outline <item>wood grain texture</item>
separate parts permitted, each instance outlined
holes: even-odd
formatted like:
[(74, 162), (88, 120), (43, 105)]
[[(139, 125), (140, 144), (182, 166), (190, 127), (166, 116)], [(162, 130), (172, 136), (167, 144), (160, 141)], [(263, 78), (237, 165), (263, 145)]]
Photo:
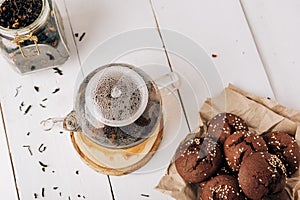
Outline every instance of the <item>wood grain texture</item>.
[(300, 50), (300, 40), (299, 36), (300, 16), (299, 10), (300, 8), (300, 2), (296, 0), (284, 1), (273, 1), (269, 0), (263, 1), (247, 1), (241, 0), (248, 20), (258, 47), (265, 65), (265, 68), (269, 76), (277, 101), (282, 104), (294, 109), (300, 109), (300, 98), (299, 94), (300, 89), (299, 84), (299, 74), (300, 70), (299, 66), (300, 60), (299, 54)]
[[(233, 83), (242, 88), (257, 95), (273, 97), (273, 93), (269, 83), (249, 28), (241, 6), (239, 0), (220, 1), (214, 0), (208, 2), (204, 0), (197, 1), (193, 0), (186, 3), (179, 0), (172, 1), (168, 0), (153, 0), (153, 4), (157, 19), (160, 29), (168, 29), (176, 31), (190, 38), (196, 43), (204, 48), (208, 55), (210, 55), (215, 64), (225, 86), (229, 83)], [(166, 47), (173, 44), (168, 44), (168, 38), (163, 36)]]
[(7, 136), (4, 124), (2, 120), (2, 111), (1, 102), (0, 105), (0, 134), (0, 159), (1, 164), (0, 177), (0, 185), (2, 186), (0, 190), (0, 196), (4, 197), (7, 199), (15, 200), (19, 199), (18, 194), (16, 182), (12, 164), (10, 154), (10, 150), (9, 145), (7, 142)]
[[(70, 59), (62, 66), (55, 69), (51, 69), (23, 76), (17, 74), (7, 62), (2, 57), (0, 60), (1, 65), (0, 74), (1, 82), (6, 84), (0, 84), (0, 96), (3, 112), (11, 153), (20, 199), (96, 199), (100, 197), (104, 199), (112, 199), (109, 182), (106, 176), (96, 173), (82, 162), (73, 148), (68, 133), (56, 128), (49, 132), (45, 132), (40, 125), (41, 121), (50, 117), (62, 117), (72, 110), (73, 104), (73, 91), (77, 75), (80, 70), (80, 66), (76, 49), (73, 39), (72, 33), (63, 1), (58, 2), (61, 13), (64, 20), (65, 30), (71, 54)], [(12, 199), (7, 196), (1, 196), (5, 199)]]
[[(69, 11), (70, 19), (74, 34), (78, 35), (75, 39), (82, 64), (89, 54), (91, 52), (96, 48), (96, 46), (117, 35), (124, 32), (140, 28), (144, 28), (155, 27), (155, 22), (152, 13), (150, 5), (148, 0), (132, 0), (122, 1), (118, 0), (102, 1), (87, 0), (84, 4), (81, 1), (65, 0)], [(80, 41), (80, 36), (86, 33), (84, 37)], [(108, 51), (114, 51), (114, 49), (108, 49)], [(121, 47), (124, 44), (120, 44)]]
[[(80, 19), (82, 17), (76, 12), (82, 12), (82, 8), (80, 3), (74, 5), (74, 3), (70, 4), (70, 9), (71, 22), (74, 32), (81, 32), (84, 30), (86, 34), (81, 42), (76, 41), (80, 58), (84, 68), (81, 73), (87, 74), (89, 70), (88, 68), (92, 68), (96, 65), (100, 66), (109, 62), (122, 62), (129, 63), (144, 69), (154, 78), (158, 77), (167, 72), (170, 71), (160, 38), (156, 28), (155, 20), (152, 13), (151, 6), (148, 0), (140, 1), (141, 0), (121, 1), (114, 0), (109, 2), (99, 1), (92, 4), (84, 8), (87, 12), (92, 13), (93, 17), (99, 20), (97, 28), (91, 26)], [(140, 194), (149, 195), (154, 199), (162, 199), (169, 198), (153, 189), (163, 174), (166, 167), (173, 153), (172, 151), (167, 149), (174, 139), (179, 142), (189, 130), (186, 125), (176, 130), (178, 125), (171, 127), (168, 124), (167, 133), (164, 137), (161, 146), (163, 151), (155, 153), (153, 157), (147, 165), (132, 174), (120, 177), (110, 177), (114, 193), (115, 199), (135, 199), (146, 198)], [(168, 117), (171, 122), (173, 117), (176, 123), (181, 124), (182, 118), (175, 116), (182, 111), (175, 110), (174, 114)], [(146, 179), (151, 181), (146, 184), (139, 182)], [(96, 48), (97, 54), (89, 54)], [(116, 184), (117, 180), (121, 181), (122, 186)], [(140, 30), (144, 35), (142, 37), (138, 36)], [(177, 145), (173, 145), (170, 149), (174, 150)], [(125, 195), (123, 192), (124, 187), (127, 187)], [(128, 190), (129, 184), (131, 188), (136, 188), (133, 190)], [(160, 162), (160, 155), (165, 159)], [(132, 37), (131, 32), (138, 35)], [(93, 12), (96, 8), (97, 12)]]
[[(265, 62), (268, 76), (265, 72), (239, 0), (218, 1), (192, 0), (188, 2), (177, 0), (130, 0), (92, 1), (66, 0), (57, 2), (64, 18), (67, 38), (71, 53), (71, 58), (66, 64), (60, 67), (24, 76), (17, 74), (4, 59), (0, 57), (0, 96), (10, 149), (21, 200), (36, 199), (113, 199), (112, 191), (115, 199), (172, 199), (153, 189), (164, 174), (178, 144), (188, 132), (196, 128), (198, 124), (198, 110), (206, 98), (218, 93), (218, 89), (213, 89), (209, 84), (215, 80), (209, 80), (199, 63), (192, 63), (190, 58), (197, 59), (197, 48), (186, 52), (179, 51), (177, 45), (184, 47), (185, 43), (179, 40), (176, 44), (167, 30), (173, 31), (193, 41), (195, 45), (203, 49), (215, 68), (213, 71), (225, 87), (230, 82), (243, 89), (261, 96), (275, 97), (268, 81), (269, 75), (277, 98), (281, 102), (294, 107), (298, 107), (297, 66), (298, 60), (297, 55), (298, 49), (297, 28), (293, 24), (298, 24), (300, 16), (291, 21), (290, 16), (298, 16), (296, 10), (298, 3), (294, 1), (286, 4), (254, 1), (243, 2), (252, 30)], [(111, 61), (126, 62), (144, 68), (154, 79), (171, 70), (178, 72), (184, 77), (179, 93), (174, 95), (167, 103), (168, 109), (173, 111), (168, 114), (167, 132), (162, 141), (159, 150), (143, 168), (129, 175), (107, 179), (106, 175), (99, 174), (81, 161), (72, 145), (69, 133), (56, 128), (49, 132), (42, 131), (39, 122), (50, 117), (62, 117), (72, 110), (74, 90), (77, 84), (77, 76), (88, 71), (82, 68), (90, 53), (102, 44), (101, 54), (95, 57), (99, 66)], [(1, 122), (0, 125), (1, 158), (6, 164), (7, 173), (1, 170), (0, 174), (3, 180), (8, 192), (3, 192), (5, 199), (17, 199), (8, 151)], [(146, 30), (147, 38), (138, 42), (139, 37), (118, 43), (120, 41), (110, 42), (115, 38), (122, 38), (134, 30)], [(127, 51), (125, 47), (132, 47), (140, 42), (145, 46)], [(277, 16), (279, 7), (283, 10), (285, 16)], [(289, 66), (288, 70), (282, 66)], [(282, 41), (277, 47), (278, 41)]]
[[(100, 173), (109, 175), (114, 176), (120, 176), (128, 174), (133, 172), (137, 170), (146, 165), (156, 152), (160, 144), (163, 137), (163, 128), (159, 132), (153, 135), (149, 138), (140, 144), (129, 149), (121, 149), (118, 151), (114, 150), (112, 151), (108, 149), (102, 147), (96, 144), (89, 139), (82, 133), (72, 133), (70, 134), (74, 148), (80, 156), (83, 161), (89, 166), (96, 171)], [(112, 161), (109, 164), (113, 164), (115, 162), (120, 162), (121, 157), (124, 165), (123, 167), (115, 165), (115, 167), (106, 166), (109, 165), (107, 164), (103, 164), (103, 158), (96, 158), (100, 155), (104, 155)], [(130, 157), (134, 157), (134, 162), (130, 161)], [(115, 160), (119, 158), (120, 160)]]
[[(273, 93), (264, 70), (242, 10), (239, 1), (228, 1), (224, 2), (216, 1), (189, 1), (189, 3), (178, 1), (161, 0), (159, 1), (152, 1), (156, 17), (162, 36), (163, 42), (167, 51), (170, 50), (167, 60), (172, 68), (184, 74), (188, 77), (184, 87), (187, 88), (188, 85), (192, 85), (191, 89), (182, 89), (181, 92), (181, 97), (189, 124), (190, 130), (195, 128), (198, 124), (197, 111), (204, 100), (211, 95), (215, 95), (218, 91), (207, 89), (207, 84), (197, 83), (197, 73), (188, 73), (191, 66), (190, 60), (185, 58), (191, 55), (178, 55), (179, 51), (174, 52), (175, 47), (173, 41), (166, 33), (166, 29), (178, 32), (183, 35), (192, 39), (195, 43), (204, 48), (215, 64), (221, 78), (222, 83), (226, 86), (230, 82), (259, 95), (273, 97)], [(119, 198), (126, 196), (132, 199), (138, 199), (138, 192), (128, 193), (125, 181), (136, 188), (141, 188), (138, 183), (144, 180), (137, 176), (129, 179), (122, 177), (112, 177), (113, 186), (118, 192), (114, 195)], [(154, 200), (157, 192), (146, 188), (144, 191), (150, 195)], [(151, 173), (156, 174), (161, 175), (160, 171)], [(198, 66), (199, 70), (202, 75), (201, 66)], [(182, 129), (180, 134), (186, 134)], [(184, 43), (177, 42), (184, 47)], [(193, 55), (198, 52), (189, 52)], [(196, 65), (200, 63), (191, 63)], [(209, 77), (201, 77), (204, 79)], [(163, 197), (167, 199), (170, 197)]]

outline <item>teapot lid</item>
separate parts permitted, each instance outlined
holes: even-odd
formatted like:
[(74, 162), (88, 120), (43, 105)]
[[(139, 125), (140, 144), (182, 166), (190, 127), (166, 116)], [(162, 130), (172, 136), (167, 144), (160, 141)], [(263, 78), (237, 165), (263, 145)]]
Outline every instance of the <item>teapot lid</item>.
[(142, 76), (132, 69), (128, 67), (119, 65), (114, 65), (103, 69), (99, 71), (91, 78), (86, 87), (85, 96), (86, 107), (90, 115), (95, 119), (106, 125), (114, 127), (119, 127), (129, 125), (138, 119), (143, 113), (146, 108), (148, 101), (148, 90), (145, 81)]

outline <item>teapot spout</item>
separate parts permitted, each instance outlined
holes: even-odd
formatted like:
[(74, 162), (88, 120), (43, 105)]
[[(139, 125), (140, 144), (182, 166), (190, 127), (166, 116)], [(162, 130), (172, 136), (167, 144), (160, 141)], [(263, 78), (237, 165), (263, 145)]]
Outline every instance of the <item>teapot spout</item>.
[(44, 131), (49, 131), (53, 129), (55, 127), (59, 127), (63, 128), (63, 124), (64, 118), (48, 118), (48, 119), (41, 121), (40, 124), (41, 124)]
[(81, 131), (81, 128), (78, 122), (75, 111), (71, 111), (65, 118), (49, 118), (45, 120), (41, 121), (41, 123), (40, 123), (45, 131), (49, 131), (53, 129), (55, 127), (59, 127), (64, 129), (68, 131), (78, 132)]
[(63, 127), (64, 129), (69, 131), (78, 132), (82, 130), (80, 125), (79, 124), (76, 112), (74, 111), (72, 111), (64, 118), (63, 123)]

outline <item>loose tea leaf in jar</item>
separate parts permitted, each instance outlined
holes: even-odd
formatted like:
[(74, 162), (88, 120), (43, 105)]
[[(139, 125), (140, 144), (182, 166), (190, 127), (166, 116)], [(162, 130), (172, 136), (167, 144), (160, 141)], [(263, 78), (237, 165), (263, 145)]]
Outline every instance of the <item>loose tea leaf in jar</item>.
[(42, 0), (6, 0), (1, 4), (0, 17), (0, 26), (1, 26), (8, 29), (20, 29), (25, 27), (33, 23), (39, 16), (42, 10), (43, 5)]
[(60, 13), (53, 0), (1, 0), (0, 7), (0, 53), (10, 62), (15, 65), (16, 70), (22, 74), (28, 73), (61, 65), (65, 63), (69, 57), (69, 53), (62, 23), (63, 23)]

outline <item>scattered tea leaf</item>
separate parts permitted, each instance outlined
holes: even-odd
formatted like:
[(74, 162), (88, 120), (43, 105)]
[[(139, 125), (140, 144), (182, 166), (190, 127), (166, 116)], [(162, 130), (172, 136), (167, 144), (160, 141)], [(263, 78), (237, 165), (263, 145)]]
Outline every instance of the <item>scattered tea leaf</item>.
[(42, 197), (45, 197), (45, 188), (42, 188), (42, 194), (41, 192)]
[(16, 92), (14, 96), (15, 97), (17, 97), (19, 93), (19, 89), (23, 86), (19, 86), (16, 88)]
[(38, 92), (39, 92), (39, 87), (38, 86), (34, 86), (35, 91)]
[(30, 110), (32, 106), (33, 105), (29, 105), (26, 110), (25, 109), (24, 115), (28, 114), (28, 113)]
[(42, 167), (42, 171), (45, 172), (45, 168), (49, 166), (43, 163), (44, 162), (39, 161), (39, 163)]
[(39, 148), (38, 149), (39, 152), (42, 153), (46, 150), (47, 147), (43, 145), (45, 144), (41, 144)]
[(80, 36), (79, 41), (80, 43), (84, 37), (86, 33), (85, 32)]
[(60, 92), (60, 88), (56, 88), (52, 93), (54, 94), (58, 92), (59, 90)]
[(30, 145), (23, 145), (23, 147), (27, 148), (31, 156), (34, 154), (32, 153)]
[(47, 167), (49, 166), (43, 163), (44, 162), (39, 161), (39, 164), (43, 167)]
[(56, 72), (53, 73), (56, 73), (60, 75), (63, 75), (62, 69), (61, 71), (60, 69), (56, 67), (52, 69)]
[(55, 60), (54, 56), (51, 54), (50, 53), (46, 53), (46, 54), (49, 58), (49, 60)]
[(46, 106), (42, 104), (38, 104), (43, 108), (46, 108)]
[(22, 111), (22, 107), (24, 106), (24, 102), (21, 102), (20, 107), (19, 105), (19, 110)]

